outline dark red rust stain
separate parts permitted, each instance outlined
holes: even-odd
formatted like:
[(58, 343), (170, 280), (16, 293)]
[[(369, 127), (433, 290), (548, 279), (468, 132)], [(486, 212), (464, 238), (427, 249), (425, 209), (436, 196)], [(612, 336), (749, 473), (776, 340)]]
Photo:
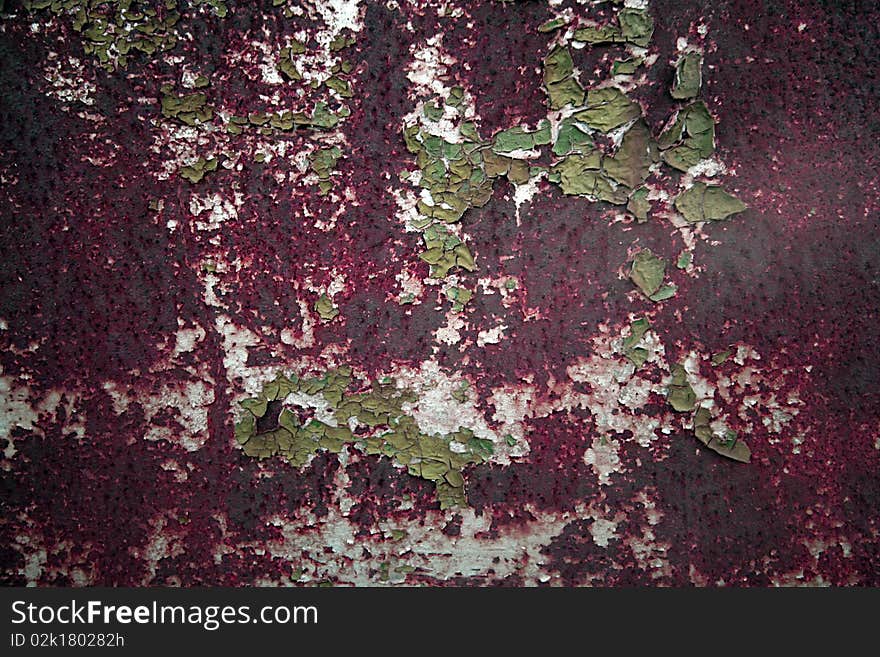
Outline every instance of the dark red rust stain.
[(584, 450), (591, 444), (594, 433), (590, 431), (589, 421), (576, 423), (559, 413), (549, 417), (535, 420), (530, 423), (529, 441), (531, 452), (527, 463), (515, 463), (509, 466), (482, 465), (474, 468), (468, 475), (468, 488), (469, 502), (479, 513), (488, 510), (493, 511), (493, 525), (524, 524), (524, 506), (529, 505), (536, 509), (570, 510), (580, 501), (588, 500), (599, 491), (595, 478), (582, 458)]

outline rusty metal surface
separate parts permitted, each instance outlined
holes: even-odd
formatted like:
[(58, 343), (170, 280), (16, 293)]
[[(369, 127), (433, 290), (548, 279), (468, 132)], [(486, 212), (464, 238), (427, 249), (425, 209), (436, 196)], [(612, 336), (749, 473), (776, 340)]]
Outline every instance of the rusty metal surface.
[[(880, 387), (877, 80), (880, 13), (873, 2), (790, 1), (510, 2), (316, 0), (302, 3), (158, 2), (154, 19), (138, 5), (113, 24), (80, 3), (2, 3), (0, 162), (2, 229), (0, 268), (0, 426), (4, 440), (0, 581), (8, 585), (879, 585)], [(669, 95), (676, 63), (685, 52), (702, 54), (701, 97), (715, 122), (714, 152), (688, 171), (675, 170), (656, 151), (642, 179), (651, 206), (646, 222), (622, 204), (571, 193), (554, 177), (562, 158), (546, 143), (513, 152), (507, 174), (489, 179), (487, 196), (441, 227), (466, 247), (444, 277), (431, 261), (425, 218), (429, 156), (420, 153), (432, 133), (462, 143), (461, 122), (473, 121), (488, 160), (502, 130), (550, 125), (553, 142), (568, 111), (549, 108), (544, 61), (556, 43), (571, 48), (575, 76), (586, 90), (616, 85), (634, 100), (654, 145), (684, 102)], [(747, 207), (721, 221), (688, 222), (674, 200), (697, 181), (720, 185)], [(649, 44), (583, 45), (574, 34), (591, 20), (606, 26), (635, 8), (654, 21)], [(633, 262), (649, 251), (664, 260), (671, 297), (651, 302), (633, 282)], [(589, 130), (596, 149), (612, 158), (633, 119), (616, 131)], [(747, 448), (747, 464), (724, 457), (721, 441)], [(348, 378), (338, 398), (322, 378), (341, 370)], [(614, 75), (614, 61), (644, 58), (632, 75)], [(282, 407), (298, 428), (283, 434)], [(274, 393), (281, 374), (291, 389)]]

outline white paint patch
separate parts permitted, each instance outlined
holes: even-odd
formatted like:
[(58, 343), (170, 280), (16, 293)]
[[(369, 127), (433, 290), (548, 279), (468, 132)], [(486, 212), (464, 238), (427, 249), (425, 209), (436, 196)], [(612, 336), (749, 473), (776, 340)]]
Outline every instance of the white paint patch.
[(236, 203), (224, 198), (217, 192), (209, 196), (201, 197), (194, 194), (190, 199), (189, 208), (193, 216), (197, 218), (195, 226), (198, 230), (209, 231), (221, 228), (222, 224), (228, 221), (234, 221), (238, 219), (238, 214), (236, 208)]
[[(215, 399), (213, 388), (209, 382), (198, 380), (181, 382), (168, 382), (162, 385), (156, 394), (137, 398), (144, 411), (147, 428), (144, 436), (145, 440), (164, 440), (179, 445), (190, 452), (199, 450), (208, 439), (208, 412)], [(166, 415), (170, 412), (178, 426), (163, 426), (152, 422), (158, 414)]]
[(611, 474), (619, 471), (621, 465), (618, 453), (620, 442), (614, 439), (609, 439), (603, 436), (599, 436), (594, 439), (591, 447), (587, 448), (583, 457), (584, 463), (591, 466), (598, 479), (599, 485), (611, 485)]
[(451, 89), (444, 84), (443, 80), (448, 74), (447, 66), (455, 63), (455, 59), (442, 51), (442, 35), (438, 34), (428, 39), (422, 47), (413, 47), (413, 60), (407, 68), (407, 77), (418, 89), (413, 91), (426, 95), (437, 94), (445, 97)]
[[(94, 95), (96, 91), (96, 85), (85, 78), (85, 68), (80, 59), (71, 56), (61, 60), (56, 53), (50, 51), (43, 67), (43, 77), (50, 84), (45, 89), (46, 95), (53, 97), (65, 103), (81, 103), (91, 107), (95, 102)], [(70, 107), (62, 106), (63, 111), (69, 111)]]
[(329, 403), (322, 395), (318, 394), (314, 395), (300, 392), (295, 392), (289, 394), (284, 400), (284, 404), (290, 406), (294, 406), (312, 411), (315, 419), (331, 427), (337, 427), (338, 424), (332, 408)]
[(447, 321), (445, 325), (438, 328), (435, 332), (435, 341), (439, 343), (450, 345), (457, 344), (461, 339), (461, 335), (460, 330), (464, 328), (465, 324), (464, 319), (458, 313), (450, 312), (447, 313)]
[[(24, 380), (18, 380), (12, 377), (3, 375), (0, 368), (0, 439), (7, 441), (2, 453), (3, 459), (12, 459), (17, 452), (12, 434), (13, 428), (19, 428), (29, 432), (42, 433), (38, 425), (40, 420), (56, 421), (59, 410), (63, 408), (65, 419), (63, 426), (65, 434), (74, 433), (81, 438), (84, 434), (84, 417), (75, 409), (80, 399), (75, 393), (70, 392), (64, 393), (60, 390), (49, 390), (41, 397), (34, 399), (34, 393)], [(67, 401), (62, 406), (62, 397)]]
[(516, 206), (516, 215), (517, 225), (520, 225), (521, 221), (520, 210), (523, 205), (530, 202), (537, 195), (540, 190), (541, 177), (536, 176), (523, 185), (514, 185), (514, 195), (513, 199)]
[(477, 346), (482, 347), (486, 346), (488, 344), (498, 344), (502, 339), (504, 335), (504, 331), (508, 328), (506, 324), (500, 324), (492, 328), (479, 332), (477, 338)]
[(29, 388), (22, 386), (17, 386), (15, 381), (12, 377), (0, 376), (0, 435), (7, 443), (3, 453), (6, 459), (12, 458), (16, 452), (11, 432), (12, 428), (17, 427), (26, 430), (34, 429), (34, 422), (38, 420), (38, 415), (32, 407), (29, 401), (31, 394)]
[(201, 326), (197, 325), (193, 328), (179, 328), (175, 335), (175, 344), (172, 357), (180, 356), (180, 354), (193, 351), (197, 343), (201, 342), (206, 336), (205, 330)]
[[(548, 558), (540, 552), (578, 515), (574, 513), (550, 513), (529, 509), (535, 519), (524, 527), (502, 528), (491, 541), (482, 537), (491, 529), (491, 514), (476, 515), (472, 509), (462, 509), (460, 536), (451, 538), (439, 531), (451, 518), (451, 513), (430, 511), (424, 522), (383, 523), (379, 532), (369, 537), (357, 536), (359, 529), (335, 505), (324, 518), (309, 518), (311, 527), (303, 532), (302, 519), (270, 518), (269, 523), (280, 528), (281, 538), (267, 543), (264, 548), (275, 558), (309, 565), (304, 581), (318, 581), (331, 575), (353, 585), (400, 585), (406, 582), (405, 569), (417, 568), (427, 576), (441, 580), (484, 575), (491, 570), (499, 578), (518, 573), (530, 586), (553, 579), (558, 575), (549, 575), (544, 568)], [(385, 536), (398, 527), (406, 530), (406, 538), (400, 541), (390, 540)], [(374, 564), (388, 562), (387, 580), (380, 579)], [(365, 560), (361, 557), (364, 544), (368, 545), (373, 559)], [(241, 544), (237, 549), (250, 548), (249, 544)], [(328, 553), (324, 546), (333, 546)]]
[(315, 317), (311, 312), (307, 303), (303, 300), (298, 300), (297, 302), (300, 312), (302, 323), (301, 335), (297, 335), (292, 329), (286, 328), (281, 330), (280, 334), (280, 338), (283, 343), (303, 349), (314, 346), (315, 342), (314, 329), (317, 322)]
[(248, 358), (248, 347), (260, 344), (260, 338), (247, 328), (237, 327), (230, 318), (224, 315), (219, 315), (215, 321), (215, 328), (222, 337), (224, 354), (223, 363), (229, 380), (232, 381), (240, 376), (254, 393), (258, 392), (259, 386), (251, 383), (250, 370), (246, 365)]
[(611, 540), (616, 537), (617, 523), (604, 518), (598, 518), (594, 520), (589, 529), (594, 542), (601, 547), (606, 548)]
[(324, 0), (316, 4), (316, 8), (321, 15), (330, 33), (335, 36), (345, 29), (355, 32), (361, 31), (363, 27), (362, 16), (362, 9), (360, 5), (360, 0)]

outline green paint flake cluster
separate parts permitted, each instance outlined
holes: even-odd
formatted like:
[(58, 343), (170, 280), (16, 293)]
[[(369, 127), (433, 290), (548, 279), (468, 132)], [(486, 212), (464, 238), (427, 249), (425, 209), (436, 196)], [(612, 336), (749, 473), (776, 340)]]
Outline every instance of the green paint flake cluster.
[[(232, 136), (252, 131), (265, 136), (302, 129), (325, 131), (335, 129), (342, 120), (350, 115), (350, 109), (342, 103), (337, 110), (331, 110), (326, 102), (319, 101), (314, 103), (311, 112), (286, 110), (271, 112), (250, 112), (245, 115), (221, 115), (225, 131)], [(161, 87), (161, 113), (163, 117), (174, 120), (189, 126), (198, 126), (213, 121), (217, 115), (209, 104), (206, 92), (201, 90), (182, 93), (177, 93), (172, 85), (166, 84)], [(310, 166), (318, 178), (318, 184), (321, 194), (326, 194), (332, 189), (331, 174), (343, 152), (336, 146), (316, 149), (309, 158)], [(350, 83), (343, 77), (354, 69), (350, 62), (343, 61), (334, 64), (331, 76), (324, 82), (324, 86), (339, 98), (348, 98), (354, 95)], [(307, 52), (305, 44), (295, 40), (281, 51), (279, 68), (288, 80), (300, 80), (301, 76), (294, 62), (296, 57)], [(216, 169), (216, 160), (200, 158), (195, 164), (185, 168), (179, 173), (192, 183), (200, 182), (206, 172)], [(210, 82), (206, 76), (198, 76), (193, 84), (197, 90), (210, 86)], [(257, 153), (255, 158), (258, 163), (266, 160), (265, 153)]]
[(162, 116), (176, 120), (188, 126), (194, 126), (211, 121), (214, 116), (213, 110), (208, 104), (207, 95), (203, 92), (196, 92), (177, 95), (171, 85), (163, 85), (160, 89), (162, 95), (160, 103)]
[(473, 298), (473, 292), (465, 288), (454, 286), (449, 286), (444, 292), (448, 299), (453, 302), (452, 310), (456, 312), (461, 312), (466, 304)]
[(316, 130), (329, 130), (334, 128), (339, 124), (340, 120), (350, 115), (350, 109), (345, 106), (334, 112), (329, 109), (325, 102), (316, 102), (311, 113), (303, 112), (295, 112), (288, 110), (269, 113), (263, 112), (251, 112), (244, 116), (231, 115), (225, 125), (227, 133), (234, 134), (240, 134), (246, 130), (255, 130), (264, 135), (270, 135), (277, 131), (288, 132), (298, 128), (306, 128)]
[[(556, 44), (544, 59), (543, 79), (550, 110), (560, 110), (569, 107), (558, 125), (552, 151), (560, 160), (551, 166), (547, 180), (559, 185), (564, 193), (625, 206), (638, 222), (647, 221), (651, 208), (645, 183), (653, 164), (660, 161), (684, 173), (715, 152), (715, 122), (704, 102), (696, 99), (702, 87), (702, 54), (695, 52), (686, 53), (679, 59), (670, 93), (674, 98), (691, 102), (678, 111), (670, 125), (655, 139), (644, 123), (642, 107), (617, 86), (605, 86), (584, 90), (575, 78), (571, 52), (565, 44)], [(653, 19), (645, 9), (621, 8), (615, 23), (583, 26), (574, 31), (574, 41), (593, 45), (618, 44), (647, 47), (653, 33)], [(701, 183), (679, 196), (676, 206), (689, 222), (726, 218), (746, 207), (719, 189)], [(608, 134), (630, 125), (616, 153), (607, 154), (594, 147), (593, 133)], [(632, 75), (645, 60), (636, 55), (613, 62), (613, 75)], [(671, 297), (676, 291), (673, 285), (649, 293), (657, 301)], [(551, 21), (543, 31), (552, 31), (566, 23)]]
[(586, 26), (576, 30), (574, 36), (575, 41), (596, 45), (629, 43), (641, 47), (648, 47), (654, 30), (653, 19), (646, 10), (633, 8), (624, 8), (618, 13), (617, 24), (597, 25)]
[[(258, 458), (282, 457), (298, 468), (305, 466), (313, 455), (321, 451), (339, 453), (348, 444), (367, 454), (389, 457), (412, 475), (435, 482), (441, 508), (464, 506), (467, 502), (463, 472), (467, 466), (485, 461), (493, 454), (493, 442), (476, 437), (465, 427), (446, 435), (428, 435), (420, 430), (414, 418), (403, 411), (403, 405), (419, 401), (412, 392), (398, 388), (393, 380), (387, 377), (373, 383), (368, 390), (353, 391), (352, 369), (343, 366), (312, 379), (281, 375), (265, 385), (258, 396), (243, 400), (240, 404), (244, 412), (235, 429), (235, 437), (246, 455)], [(286, 398), (292, 393), (321, 396), (328, 406), (336, 425), (305, 416), (301, 408), (287, 403)], [(453, 441), (463, 447), (453, 450)]]
[(299, 81), (303, 79), (296, 65), (296, 57), (305, 53), (307, 51), (305, 44), (297, 40), (292, 40), (291, 45), (282, 49), (280, 53), (277, 65), (279, 70), (288, 80), (295, 81)]
[[(99, 2), (92, 0), (25, 0), (24, 7), (29, 10), (47, 10), (55, 15), (72, 17), (72, 28), (81, 36), (84, 52), (96, 58), (102, 67), (110, 71), (126, 67), (131, 56), (139, 52), (149, 55), (170, 50), (177, 44), (178, 38), (173, 30), (181, 18), (176, 0), (166, 0), (162, 2), (140, 2), (133, 0), (106, 0)], [(225, 8), (222, 2), (213, 2), (216, 6), (223, 7), (221, 16), (225, 16)]]
[[(656, 140), (644, 122), (642, 106), (615, 85), (585, 90), (576, 79), (571, 51), (567, 45), (558, 44), (544, 57), (543, 79), (550, 110), (564, 110), (554, 130), (546, 119), (535, 130), (516, 125), (498, 132), (491, 141), (481, 139), (473, 122), (459, 123), (461, 143), (449, 143), (418, 123), (405, 128), (404, 137), (408, 150), (416, 156), (420, 171), (419, 184), (431, 194), (418, 202), (418, 210), (424, 219), (416, 227), (421, 230), (444, 223), (457, 223), (469, 207), (483, 207), (491, 197), (494, 179), (505, 175), (512, 184), (522, 185), (545, 170), (548, 181), (558, 185), (564, 194), (583, 196), (591, 200), (625, 206), (638, 222), (647, 221), (652, 208), (645, 184), (654, 164), (661, 162), (684, 172), (714, 153), (715, 122), (704, 103), (697, 99), (679, 111), (671, 125)], [(616, 24), (582, 27), (575, 31), (574, 40), (597, 45), (611, 43), (647, 47), (654, 30), (653, 20), (646, 10), (624, 7), (618, 11)], [(433, 277), (444, 277), (457, 267), (465, 268), (473, 261), (459, 237), (446, 230), (438, 229), (425, 237), (425, 250), (419, 256), (431, 265)], [(673, 95), (690, 100), (700, 91), (702, 59), (698, 53), (690, 53), (680, 59)], [(457, 86), (446, 99), (436, 98), (422, 106), (424, 121), (436, 122), (444, 118), (444, 105), (459, 108), (465, 93)], [(593, 136), (626, 128), (616, 152), (607, 153), (597, 147)], [(530, 166), (529, 159), (549, 145), (556, 160), (549, 168)], [(655, 302), (673, 297), (677, 287), (661, 283), (645, 294)], [(632, 74), (645, 61), (636, 55), (616, 63), (616, 73)], [(699, 210), (699, 217), (715, 216), (721, 198), (713, 192), (705, 199), (711, 203), (707, 211)], [(540, 26), (539, 32), (551, 33), (568, 24), (567, 19), (555, 18)], [(688, 210), (687, 220), (694, 216), (688, 195), (678, 198)]]
[(450, 270), (457, 267), (470, 272), (475, 271), (476, 267), (472, 256), (469, 250), (459, 237), (440, 224), (433, 224), (426, 227), (422, 235), (425, 247), (419, 258), (431, 266), (431, 277), (441, 279), (449, 275)]
[(667, 401), (672, 408), (677, 412), (688, 412), (693, 410), (696, 404), (696, 395), (687, 378), (685, 367), (679, 364), (674, 364), (671, 369), (671, 380), (667, 389)]
[[(249, 112), (246, 116), (232, 115), (223, 117), (227, 134), (238, 135), (251, 130), (269, 137), (277, 132), (288, 132), (298, 129), (310, 129), (316, 131), (326, 131), (336, 128), (342, 119), (350, 116), (350, 109), (344, 104), (333, 112), (325, 102), (317, 101), (310, 112), (285, 110), (273, 112)], [(206, 93), (201, 91), (176, 95), (171, 85), (164, 85), (162, 89), (161, 108), (163, 116), (191, 126), (196, 126), (211, 121), (216, 116), (209, 104)], [(318, 176), (318, 186), (322, 195), (329, 193), (333, 186), (331, 176), (342, 153), (338, 145), (316, 149), (309, 157), (310, 169)], [(353, 67), (347, 62), (334, 64), (334, 73), (324, 84), (337, 95), (346, 99), (352, 95), (351, 85), (339, 75), (350, 73)], [(281, 69), (287, 78), (293, 80), (300, 79), (292, 58), (307, 51), (305, 45), (295, 40), (292, 45), (282, 50)], [(192, 183), (200, 181), (206, 172), (216, 169), (216, 160), (205, 160), (201, 158), (196, 164), (182, 170), (181, 175)], [(209, 87), (209, 80), (202, 75), (194, 81), (197, 88)], [(257, 153), (254, 158), (258, 163), (266, 160), (265, 153)]]
[(651, 135), (645, 124), (640, 121), (631, 126), (624, 136), (620, 147), (615, 155), (607, 155), (594, 148), (584, 149), (582, 153), (569, 155), (551, 167), (551, 172), (557, 177), (550, 180), (558, 180), (563, 193), (573, 195), (581, 195), (619, 205), (627, 204), (631, 194), (644, 183), (648, 175), (650, 166), (655, 157)]
[(658, 138), (658, 145), (662, 151), (662, 158), (668, 165), (681, 171), (686, 171), (704, 159), (711, 156), (715, 149), (715, 122), (708, 109), (703, 101), (696, 101), (678, 112), (674, 121)]
[[(430, 124), (440, 120), (444, 114), (444, 105), (458, 109), (463, 104), (464, 92), (461, 87), (453, 87), (447, 98), (434, 98), (423, 106), (422, 114), (428, 125), (417, 123), (404, 127), (403, 136), (408, 151), (415, 155), (419, 170), (418, 183), (429, 195), (422, 195), (416, 206), (421, 217), (415, 227), (423, 232), (424, 249), (418, 257), (430, 265), (432, 278), (446, 278), (455, 268), (471, 272), (476, 269), (473, 257), (464, 241), (445, 225), (458, 223), (469, 208), (484, 206), (492, 196), (495, 180), (504, 176), (514, 185), (526, 184), (534, 173), (527, 161), (509, 155), (551, 144), (550, 122), (544, 121), (533, 131), (517, 125), (499, 132), (490, 140), (481, 139), (474, 122), (455, 119), (462, 141), (449, 141), (431, 132)], [(460, 296), (452, 301), (460, 308), (464, 305)]]
[(334, 37), (331, 41), (329, 45), (331, 52), (338, 52), (347, 48), (355, 44), (356, 40), (349, 30), (345, 30)]
[[(461, 143), (453, 143), (431, 134), (416, 124), (405, 128), (404, 135), (408, 150), (415, 155), (421, 173), (419, 185), (430, 192), (432, 205), (421, 199), (418, 205), (419, 213), (428, 219), (424, 225), (430, 225), (435, 221), (449, 224), (458, 222), (469, 207), (482, 207), (491, 199), (493, 183), (487, 172), (483, 157), (485, 146), (482, 142), (468, 137)], [(463, 127), (462, 134), (470, 132), (467, 127)]]
[(179, 172), (181, 177), (194, 184), (200, 182), (208, 172), (216, 171), (218, 164), (218, 158), (212, 158), (206, 159), (200, 156), (193, 164), (183, 167)]
[(622, 350), (625, 356), (635, 365), (636, 369), (640, 368), (648, 358), (649, 354), (647, 349), (638, 346), (649, 329), (650, 325), (649, 321), (645, 318), (640, 318), (631, 322), (629, 335), (624, 338), (622, 344)]
[[(574, 78), (574, 66), (570, 50), (565, 45), (556, 45), (545, 58), (543, 78), (550, 109), (555, 111), (571, 105), (571, 114), (560, 120), (552, 149), (553, 155), (562, 159), (551, 166), (547, 180), (559, 185), (563, 193), (625, 206), (638, 222), (646, 222), (651, 208), (647, 189), (643, 187), (652, 165), (660, 159), (660, 149), (643, 119), (642, 107), (617, 86), (606, 86), (585, 91)], [(593, 44), (627, 43), (643, 47), (647, 46), (653, 32), (653, 20), (645, 10), (625, 8), (619, 11), (616, 25), (582, 27), (575, 31), (574, 40)], [(605, 153), (594, 146), (593, 133), (607, 134), (629, 125), (616, 153)], [(614, 63), (614, 73), (632, 74), (643, 61), (639, 56)], [(673, 288), (663, 291), (671, 296)], [(671, 140), (667, 148), (674, 146)]]
[[(715, 152), (715, 122), (703, 100), (695, 100), (677, 112), (671, 124), (657, 139), (663, 161), (674, 168), (685, 172)], [(693, 223), (725, 219), (746, 209), (746, 205), (719, 186), (698, 181), (675, 199), (675, 206), (688, 222)], [(682, 100), (692, 99), (700, 93), (701, 86), (702, 54), (694, 52), (683, 54), (677, 63), (675, 76), (670, 93), (674, 98)]]
[[(727, 429), (720, 436), (711, 429), (712, 414), (709, 408), (697, 406), (697, 396), (690, 383), (684, 365), (674, 364), (670, 369), (670, 379), (666, 389), (666, 401), (676, 413), (693, 413), (692, 419), (695, 436), (704, 445), (721, 455), (745, 463), (749, 462), (751, 453), (749, 447), (738, 438), (737, 432)], [(644, 337), (651, 328), (649, 320), (643, 317), (632, 321), (620, 344), (620, 352), (639, 369), (648, 359), (650, 352), (642, 346)], [(729, 349), (713, 355), (710, 360), (714, 367), (724, 363), (734, 352)]]
[(312, 153), (309, 159), (309, 163), (310, 167), (318, 177), (318, 186), (322, 195), (327, 194), (332, 188), (331, 174), (342, 154), (341, 149), (337, 146), (318, 149)]

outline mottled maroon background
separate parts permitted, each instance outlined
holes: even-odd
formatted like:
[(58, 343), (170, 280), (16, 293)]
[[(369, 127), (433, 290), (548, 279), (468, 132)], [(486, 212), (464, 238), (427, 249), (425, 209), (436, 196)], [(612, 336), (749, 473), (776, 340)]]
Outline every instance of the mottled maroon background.
[[(662, 305), (653, 323), (672, 358), (695, 344), (708, 353), (738, 342), (751, 345), (775, 368), (810, 374), (778, 385), (796, 385), (803, 404), (794, 424), (804, 437), (798, 453), (757, 433), (748, 438), (753, 462), (743, 466), (700, 451), (691, 434), (667, 435), (648, 450), (620, 435), (621, 469), (602, 487), (582, 458), (593, 425), (587, 411), (530, 420), (530, 455), (507, 465), (484, 464), (467, 471), (469, 502), (478, 515), (493, 519), (483, 539), (527, 533), (538, 512), (561, 514), (587, 502), (617, 517), (616, 536), (603, 547), (590, 539), (590, 519), (573, 518), (542, 547), (542, 569), (555, 584), (767, 585), (784, 584), (880, 584), (880, 332), (880, 239), (878, 231), (880, 12), (873, 1), (652, 1), (657, 91), (647, 102), (651, 127), (657, 131), (674, 107), (665, 93), (676, 38), (708, 25), (704, 96), (718, 119), (718, 154), (732, 172), (724, 183), (750, 206), (744, 215), (704, 228), (717, 245), (698, 242), (694, 260), (707, 268), (697, 278), (679, 276), (676, 301)], [(369, 562), (379, 520), (434, 524), (451, 544), (459, 537), (461, 513), (438, 514), (432, 485), (379, 458), (359, 458), (342, 465), (334, 454), (321, 454), (302, 472), (245, 457), (232, 438), (233, 406), (215, 308), (204, 303), (198, 263), (208, 246), (186, 217), (191, 184), (176, 176), (162, 182), (146, 170), (164, 155), (152, 151), (160, 85), (176, 74), (163, 59), (137, 59), (123, 71), (108, 74), (83, 55), (77, 35), (62, 24), (33, 34), (25, 16), (3, 17), (0, 47), (2, 210), (0, 305), (3, 375), (27, 385), (33, 407), (52, 391), (77, 390), (85, 434), (69, 434), (66, 412), (42, 413), (32, 427), (9, 426), (16, 453), (2, 462), (1, 582), (9, 585), (138, 584), (235, 585), (281, 582), (299, 568), (314, 573), (319, 553), (287, 560), (260, 548), (281, 533), (266, 517), (332, 513), (329, 483), (345, 468), (363, 560)], [(443, 28), (445, 46), (459, 61), (450, 69), (474, 94), (483, 134), (546, 115), (539, 68), (548, 38), (534, 28), (552, 15), (544, 2), (467, 3), (471, 26), (439, 19), (433, 3), (391, 11), (381, 2), (368, 2), (355, 56), (353, 115), (341, 126), (351, 145), (339, 165), (344, 185), (356, 190), (359, 205), (349, 205), (334, 231), (318, 231), (300, 219), (303, 206), (330, 214), (333, 206), (315, 195), (280, 191), (272, 175), (284, 162), (217, 171), (198, 184), (202, 194), (237, 184), (246, 199), (237, 222), (224, 224), (218, 250), (245, 258), (246, 269), (233, 275), (224, 313), (262, 337), (248, 364), (284, 363), (304, 354), (264, 327), (302, 328), (293, 279), (326, 277), (328, 259), (346, 275), (340, 320), (317, 326), (314, 356), (331, 343), (345, 345), (347, 361), (364, 373), (384, 373), (391, 363), (417, 363), (431, 353), (432, 333), (447, 320), (432, 302), (403, 308), (390, 298), (401, 262), (417, 263), (419, 235), (402, 231), (384, 186), (411, 162), (400, 136), (401, 118), (415, 107), (406, 93), (410, 41)], [(506, 183), (498, 183), (493, 201), (464, 218), (481, 275), (515, 275), (543, 320), (527, 322), (499, 305), (498, 297), (477, 296), (468, 308), (470, 320), (505, 316), (506, 339), (475, 356), (440, 344), (440, 365), (468, 375), (482, 400), (493, 386), (559, 378), (599, 324), (635, 310), (619, 270), (637, 231), (640, 243), (673, 260), (682, 247), (678, 234), (663, 220), (639, 225), (601, 220), (606, 209), (566, 197), (546, 183), (518, 227)], [(267, 3), (230, 3), (230, 17), (183, 19), (199, 38), (174, 52), (212, 72), (212, 89), (252, 102), (262, 82), (222, 59), (248, 33), (292, 29)], [(145, 413), (135, 396), (197, 372), (209, 374), (214, 397), (204, 446), (191, 453), (168, 441), (144, 441)], [(48, 50), (82, 58), (102, 122), (86, 121), (41, 90), (41, 72)], [(415, 570), (407, 584), (535, 584), (515, 571), (435, 577)], [(653, 573), (628, 538), (643, 536), (650, 512), (639, 495), (648, 488), (662, 517), (649, 528), (666, 549)], [(194, 350), (168, 360), (178, 328), (199, 324), (207, 333)], [(134, 391), (134, 401), (118, 414), (103, 383)], [(173, 547), (151, 564), (145, 555), (158, 530)], [(84, 156), (115, 151), (113, 166), (93, 166)], [(171, 457), (186, 470), (185, 480), (161, 466)], [(45, 549), (35, 576), (27, 577), (29, 558)], [(316, 579), (346, 584), (344, 568)], [(165, 204), (159, 221), (147, 205), (161, 197)], [(172, 234), (164, 223), (175, 217), (181, 222)], [(160, 414), (148, 422), (177, 425)]]

